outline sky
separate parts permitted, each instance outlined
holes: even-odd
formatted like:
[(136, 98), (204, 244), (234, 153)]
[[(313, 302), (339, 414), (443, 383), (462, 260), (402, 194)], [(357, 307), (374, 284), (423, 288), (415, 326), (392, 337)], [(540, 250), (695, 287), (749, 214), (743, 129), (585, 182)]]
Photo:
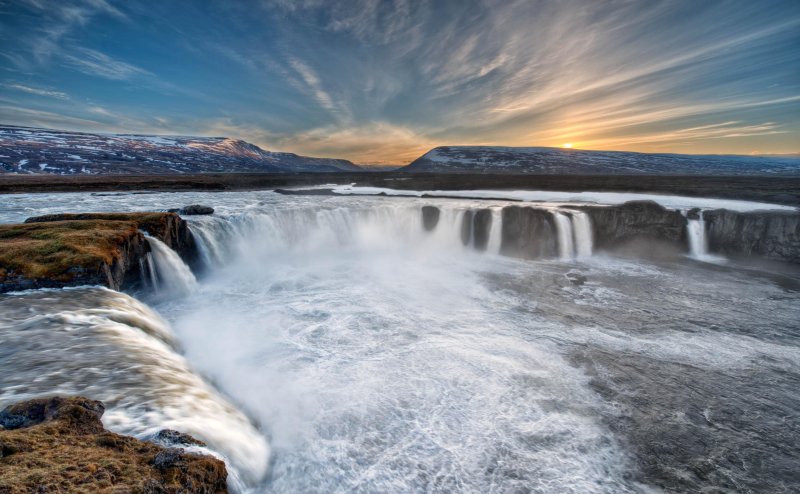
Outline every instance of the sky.
[(406, 164), (437, 145), (565, 146), (592, 149), (703, 154), (784, 154), (800, 152), (800, 0), (431, 0), (300, 0), (224, 1), (0, 0), (0, 123), (88, 131), (239, 137), (269, 150), (349, 159), (360, 164)]

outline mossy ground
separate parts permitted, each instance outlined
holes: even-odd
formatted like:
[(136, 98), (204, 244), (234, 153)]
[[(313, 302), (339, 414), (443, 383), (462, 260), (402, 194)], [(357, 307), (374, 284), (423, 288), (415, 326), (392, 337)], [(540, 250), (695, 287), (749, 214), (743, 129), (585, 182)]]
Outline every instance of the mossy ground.
[(5, 225), (0, 225), (0, 280), (11, 272), (31, 279), (46, 278), (66, 280), (71, 278), (70, 268), (95, 268), (103, 263), (110, 264), (120, 256), (120, 247), (128, 240), (137, 234), (137, 223), (129, 221), (84, 220), (86, 221), (71, 221)]
[(147, 231), (157, 237), (164, 238), (178, 216), (173, 213), (87, 213), (83, 214), (61, 214), (31, 218), (23, 224), (0, 225), (0, 281), (11, 275), (32, 279), (49, 279), (66, 282), (73, 278), (77, 268), (96, 271), (103, 263), (110, 265), (122, 255), (121, 247), (141, 230)]

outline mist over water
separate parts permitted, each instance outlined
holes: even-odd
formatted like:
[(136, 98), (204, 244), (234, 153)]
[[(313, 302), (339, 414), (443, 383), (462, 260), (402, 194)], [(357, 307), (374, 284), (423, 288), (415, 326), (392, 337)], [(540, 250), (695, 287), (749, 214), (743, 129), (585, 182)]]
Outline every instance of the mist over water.
[[(499, 256), (502, 201), (440, 200), (410, 198), (294, 197), (263, 192), (212, 194), (189, 193), (93, 198), (75, 195), (75, 210), (154, 209), (206, 202), (218, 210), (213, 217), (187, 217), (209, 268), (193, 287), (170, 299), (140, 294), (171, 326), (158, 323), (159, 333), (145, 356), (170, 362), (212, 403), (207, 410), (229, 410), (202, 415), (149, 395), (162, 388), (180, 404), (186, 389), (163, 385), (148, 372), (129, 378), (128, 370), (103, 380), (93, 375), (68, 376), (69, 392), (85, 392), (112, 401), (107, 426), (136, 433), (164, 426), (163, 410), (173, 410), (174, 428), (199, 435), (224, 456), (254, 492), (650, 492), (660, 487), (686, 491), (709, 489), (789, 491), (800, 486), (794, 470), (800, 435), (794, 416), (800, 407), (800, 327), (797, 316), (800, 288), (798, 273), (774, 274), (677, 258), (655, 261), (616, 258), (592, 252), (591, 225), (584, 214), (561, 204), (553, 206), (560, 240), (559, 259), (530, 261)], [(473, 230), (463, 242), (463, 217), (486, 207), (491, 213), (486, 251), (477, 249)], [(19, 202), (10, 208), (10, 217), (50, 212), (51, 205)], [(438, 205), (442, 214), (432, 232), (422, 229), (421, 206)], [(99, 351), (91, 355), (110, 368), (133, 369), (139, 364), (122, 359), (103, 360)], [(120, 391), (131, 395), (129, 408), (113, 399)], [(154, 405), (138, 415), (132, 403), (143, 400)], [(147, 424), (128, 426), (114, 414)], [(9, 400), (5, 377), (1, 399)], [(206, 429), (222, 431), (209, 439)]]

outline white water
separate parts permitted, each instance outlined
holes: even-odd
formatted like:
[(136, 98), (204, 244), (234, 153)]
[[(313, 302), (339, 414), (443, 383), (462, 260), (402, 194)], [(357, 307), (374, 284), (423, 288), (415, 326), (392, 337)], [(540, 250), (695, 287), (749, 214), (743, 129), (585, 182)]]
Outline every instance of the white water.
[(194, 274), (177, 253), (161, 241), (146, 234), (146, 238), (151, 249), (151, 253), (148, 257), (148, 264), (153, 268), (150, 272), (152, 286), (159, 295), (176, 296), (186, 295), (196, 290), (198, 285)]
[(420, 197), (424, 196), (459, 197), (466, 199), (484, 199), (550, 203), (555, 206), (574, 204), (621, 204), (628, 201), (643, 200), (652, 200), (667, 208), (674, 209), (690, 209), (696, 207), (707, 209), (722, 208), (741, 212), (763, 210), (778, 210), (795, 211), (796, 207), (767, 203), (738, 200), (637, 193), (609, 192), (572, 192), (517, 190), (427, 190), (421, 191), (371, 187), (328, 185), (316, 187), (330, 189), (340, 195), (375, 195)]
[(687, 226), (687, 231), (690, 249), (690, 254), (692, 257), (699, 258), (706, 256), (708, 253), (708, 248), (705, 231), (705, 223), (702, 211), (699, 211), (699, 219), (688, 219)]
[[(36, 347), (46, 333), (61, 334), (37, 320), (0, 345), (0, 377), (4, 393), (36, 385), (44, 393), (62, 378), (73, 384), (55, 387), (60, 392), (91, 392), (112, 404), (108, 414), (118, 431), (154, 431), (170, 418), (174, 427), (208, 440), (203, 431), (219, 432), (209, 443), (219, 451), (235, 451), (226, 459), (256, 492), (642, 492), (637, 484), (639, 459), (630, 456), (635, 444), (681, 445), (679, 433), (714, 420), (723, 424), (688, 445), (713, 444), (738, 435), (723, 433), (725, 410), (747, 409), (750, 379), (764, 379), (752, 392), (759, 403), (772, 404), (774, 387), (797, 381), (797, 346), (782, 339), (787, 327), (796, 332), (796, 294), (756, 278), (738, 277), (692, 264), (689, 268), (597, 257), (573, 266), (557, 261), (522, 261), (478, 253), (461, 245), (460, 228), (464, 209), (488, 207), (481, 202), (379, 198), (300, 198), (250, 192), (230, 194), (165, 194), (124, 198), (126, 206), (147, 209), (193, 203), (213, 203), (219, 215), (189, 219), (212, 269), (199, 291), (155, 305), (171, 322), (188, 359), (128, 343), (129, 337), (105, 340), (91, 360)], [(743, 443), (724, 444), (729, 452), (754, 444), (759, 452), (742, 458), (751, 461), (790, 451), (793, 443), (780, 413), (798, 408), (790, 401), (775, 407), (760, 407), (757, 419), (732, 424), (747, 432)], [(179, 363), (199, 370), (263, 428), (272, 448), (272, 461), (264, 437), (246, 421), (227, 423), (226, 414), (206, 413), (194, 400), (222, 400), (207, 383), (186, 378), (190, 391), (173, 382), (184, 378)], [(441, 218), (435, 232), (422, 231), (419, 207), (425, 203), (441, 206)], [(659, 457), (645, 457), (683, 475), (685, 455), (659, 449)], [(571, 227), (574, 254), (585, 250), (584, 229), (574, 215)], [(737, 480), (752, 474), (725, 460), (711, 465)], [(73, 338), (85, 325), (71, 325), (58, 310), (51, 322)], [(576, 287), (564, 275), (566, 270), (578, 270), (589, 279)], [(103, 199), (82, 199), (81, 210), (109, 207)], [(30, 378), (46, 360), (55, 356), (54, 369)], [(781, 435), (752, 427), (777, 421)], [(65, 348), (70, 339), (56, 339), (53, 347)], [(694, 420), (697, 407), (704, 407), (704, 420)], [(501, 230), (493, 217), (491, 240)], [(141, 429), (127, 425), (134, 420), (149, 424)], [(745, 383), (737, 389), (724, 379)], [(30, 361), (29, 374), (18, 372)], [(112, 320), (130, 316), (122, 310)]]
[(107, 409), (102, 419), (105, 426), (115, 432), (147, 438), (164, 428), (180, 430), (206, 442), (213, 451), (222, 455), (229, 465), (231, 487), (239, 491), (260, 481), (266, 473), (270, 453), (266, 441), (244, 416), (192, 371), (185, 359), (174, 350), (174, 334), (165, 321), (150, 308), (127, 295), (102, 288), (43, 290), (0, 297), (0, 333), (4, 348), (14, 350), (0, 358), (0, 409), (6, 404), (26, 399), (57, 394), (85, 396), (103, 401)]
[(574, 247), (572, 223), (567, 215), (557, 211), (553, 211), (552, 213), (555, 220), (558, 238), (558, 243), (559, 257), (563, 260), (568, 260), (574, 258)]
[(587, 258), (591, 256), (593, 252), (593, 233), (591, 221), (588, 214), (580, 211), (572, 211), (571, 218), (575, 244), (576, 256), (579, 258)]
[(492, 207), (491, 209), (492, 221), (489, 236), (489, 240), (487, 248), (487, 251), (492, 254), (499, 254), (501, 249), (502, 239), (502, 207)]

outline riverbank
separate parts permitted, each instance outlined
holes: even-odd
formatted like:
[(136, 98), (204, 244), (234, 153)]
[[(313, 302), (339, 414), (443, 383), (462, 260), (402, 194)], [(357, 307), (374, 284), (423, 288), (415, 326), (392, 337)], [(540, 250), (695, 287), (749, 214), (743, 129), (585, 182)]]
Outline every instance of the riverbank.
[(746, 200), (800, 206), (800, 177), (649, 176), (645, 175), (625, 176), (535, 175), (482, 174), (448, 174), (393, 172), (363, 172), (357, 173), (244, 174), (156, 175), (118, 176), (89, 176), (9, 175), (0, 176), (0, 194), (46, 192), (118, 192), (151, 191), (173, 192), (186, 191), (244, 191), (327, 184), (350, 184), (401, 189), (433, 190), (506, 189), (518, 189), (575, 192), (580, 191), (653, 193)]

